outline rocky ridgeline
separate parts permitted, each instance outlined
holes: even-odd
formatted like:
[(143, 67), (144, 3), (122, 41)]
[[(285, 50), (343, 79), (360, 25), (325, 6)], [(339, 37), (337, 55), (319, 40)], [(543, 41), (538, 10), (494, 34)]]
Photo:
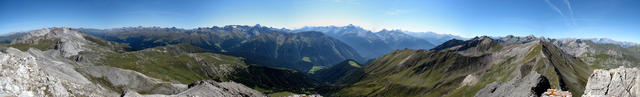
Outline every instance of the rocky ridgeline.
[(606, 70), (594, 70), (593, 74), (590, 77), (585, 90), (583, 97), (599, 97), (603, 96), (610, 97), (636, 97), (640, 96), (640, 71), (636, 68), (629, 68), (619, 67), (621, 68)]
[(42, 29), (28, 32), (23, 36), (13, 41), (12, 40), (12, 44), (19, 43), (36, 44), (33, 42), (40, 42), (37, 40), (50, 40), (52, 39), (57, 40), (55, 47), (59, 52), (60, 53), (55, 53), (61, 55), (65, 57), (76, 55), (80, 52), (85, 50), (86, 48), (83, 46), (89, 42), (84, 38), (82, 33), (76, 30), (72, 30), (71, 28), (44, 28)]

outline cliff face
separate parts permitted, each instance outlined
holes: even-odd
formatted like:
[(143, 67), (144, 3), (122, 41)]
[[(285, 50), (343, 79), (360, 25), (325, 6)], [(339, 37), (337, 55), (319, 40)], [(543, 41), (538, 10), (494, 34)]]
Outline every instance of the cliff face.
[(590, 77), (585, 90), (583, 97), (590, 96), (598, 96), (629, 97), (635, 97), (640, 96), (640, 71), (636, 68), (629, 68), (619, 67), (621, 68), (606, 70), (594, 70), (593, 74)]

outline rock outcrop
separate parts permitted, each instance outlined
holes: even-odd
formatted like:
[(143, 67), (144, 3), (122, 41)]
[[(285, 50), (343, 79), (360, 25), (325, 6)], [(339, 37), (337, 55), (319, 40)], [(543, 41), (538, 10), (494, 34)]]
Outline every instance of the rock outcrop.
[(475, 97), (496, 97), (500, 96), (509, 97), (527, 97), (538, 96), (548, 89), (550, 85), (549, 80), (545, 77), (535, 72), (531, 72), (526, 76), (522, 78), (515, 78), (507, 82), (494, 82), (490, 84), (487, 85), (487, 86), (476, 93)]
[[(60, 77), (65, 76), (54, 73), (49, 73), (52, 71), (42, 68), (55, 63), (45, 64), (41, 64), (40, 60), (28, 53), (20, 51), (14, 48), (8, 48), (4, 53), (0, 53), (0, 96), (58, 96), (62, 97), (69, 96), (116, 96), (117, 94), (109, 91), (109, 90), (97, 85), (92, 84), (85, 80), (65, 79), (69, 77)], [(78, 72), (72, 71), (68, 71), (61, 73), (64, 71), (58, 71), (62, 74), (74, 74), (68, 72)]]
[(264, 97), (266, 96), (262, 93), (257, 91), (238, 83), (232, 82), (218, 82), (211, 80), (204, 80), (202, 81), (198, 81), (191, 84), (189, 84), (189, 89), (180, 93), (175, 94), (171, 95), (163, 95), (159, 94), (147, 95), (141, 95), (134, 91), (127, 91), (122, 95), (125, 97), (171, 97), (176, 96), (181, 97), (185, 96), (190, 97), (241, 97)]
[(183, 84), (164, 82), (161, 80), (149, 77), (141, 73), (135, 71), (106, 66), (88, 66), (90, 67), (78, 68), (78, 70), (85, 73), (90, 77), (95, 78), (99, 78), (108, 82), (114, 87), (121, 87), (127, 89), (138, 91), (145, 91), (146, 93), (157, 94), (171, 94), (178, 93), (182, 91), (186, 90), (187, 86)]
[(636, 68), (629, 68), (619, 67), (621, 68), (606, 70), (594, 70), (593, 74), (590, 77), (585, 90), (583, 97), (597, 97), (601, 96), (614, 97), (635, 97), (640, 96), (640, 71)]

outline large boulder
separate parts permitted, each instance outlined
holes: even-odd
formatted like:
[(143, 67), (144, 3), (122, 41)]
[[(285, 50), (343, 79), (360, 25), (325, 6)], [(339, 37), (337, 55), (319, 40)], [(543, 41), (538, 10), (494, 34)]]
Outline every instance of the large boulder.
[(507, 82), (494, 82), (490, 84), (489, 84), (484, 88), (480, 90), (476, 93), (475, 97), (527, 97), (538, 96), (547, 90), (550, 86), (549, 80), (545, 77), (535, 72), (532, 72), (528, 74), (528, 75), (521, 78), (515, 78)]
[(594, 70), (594, 73), (590, 77), (585, 90), (583, 97), (588, 96), (596, 96), (619, 97), (635, 97), (640, 96), (640, 71), (636, 68), (629, 68), (619, 67), (621, 68), (606, 70)]

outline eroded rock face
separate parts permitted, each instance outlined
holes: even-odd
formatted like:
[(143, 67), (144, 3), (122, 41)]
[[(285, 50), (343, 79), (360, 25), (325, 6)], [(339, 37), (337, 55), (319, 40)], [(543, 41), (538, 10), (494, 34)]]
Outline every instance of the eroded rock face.
[(171, 95), (153, 94), (151, 95), (141, 95), (134, 91), (127, 91), (122, 95), (125, 97), (265, 97), (265, 95), (260, 92), (257, 91), (238, 83), (232, 82), (218, 82), (211, 80), (204, 80), (202, 81), (198, 81), (191, 84), (189, 84), (189, 89), (180, 93), (175, 94)]
[(594, 73), (590, 77), (585, 90), (583, 97), (588, 96), (598, 96), (629, 97), (635, 97), (640, 96), (640, 71), (636, 68), (628, 68), (620, 67), (620, 68), (608, 70), (594, 70)]
[[(0, 53), (0, 74), (0, 96), (54, 96), (58, 97), (79, 96), (116, 96), (117, 94), (109, 92), (109, 91), (99, 86), (81, 81), (70, 79), (65, 79), (58, 76), (54, 76), (43, 69), (43, 67), (50, 64), (41, 64), (37, 58), (28, 53), (22, 52), (14, 48), (8, 48), (4, 53)], [(74, 70), (69, 72), (75, 72)]]
[(526, 97), (539, 96), (550, 87), (549, 81), (543, 76), (535, 72), (532, 72), (528, 74), (528, 75), (521, 78), (515, 78), (507, 82), (494, 82), (490, 84), (487, 85), (487, 86), (476, 93), (475, 97)]

